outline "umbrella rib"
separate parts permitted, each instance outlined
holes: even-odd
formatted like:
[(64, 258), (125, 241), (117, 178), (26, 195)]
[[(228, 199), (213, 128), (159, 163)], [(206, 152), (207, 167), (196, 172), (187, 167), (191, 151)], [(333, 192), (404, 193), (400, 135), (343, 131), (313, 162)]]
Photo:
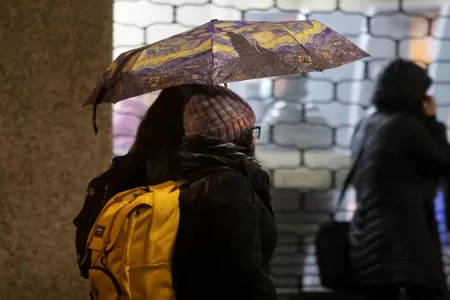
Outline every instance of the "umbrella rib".
[(314, 61), (314, 59), (312, 55), (309, 52), (301, 43), (290, 30), (285, 27), (282, 27), (288, 34), (292, 36), (292, 37), (299, 45), (304, 50), (306, 54), (310, 56), (313, 62), (317, 65), (318, 69), (322, 72), (324, 71), (324, 69), (318, 62)]
[(214, 62), (214, 54), (213, 49), (214, 43), (214, 39), (216, 32), (216, 28), (214, 19), (212, 22), (213, 30), (211, 38), (211, 65), (212, 63), (210, 78), (212, 84), (215, 84), (214, 75), (214, 71), (215, 67)]

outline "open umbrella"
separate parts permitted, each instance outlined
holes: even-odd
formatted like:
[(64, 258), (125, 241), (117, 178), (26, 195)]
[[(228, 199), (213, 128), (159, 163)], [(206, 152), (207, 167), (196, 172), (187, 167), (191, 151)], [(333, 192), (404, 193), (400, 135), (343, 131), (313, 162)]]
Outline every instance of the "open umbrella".
[(84, 105), (93, 104), (95, 113), (95, 105), (102, 103), (113, 103), (136, 96), (172, 86), (191, 83), (202, 84), (218, 84), (244, 80), (324, 70), (340, 66), (370, 56), (344, 37), (318, 21), (258, 22), (214, 20), (203, 25), (150, 45), (123, 53), (112, 63), (91, 93)]

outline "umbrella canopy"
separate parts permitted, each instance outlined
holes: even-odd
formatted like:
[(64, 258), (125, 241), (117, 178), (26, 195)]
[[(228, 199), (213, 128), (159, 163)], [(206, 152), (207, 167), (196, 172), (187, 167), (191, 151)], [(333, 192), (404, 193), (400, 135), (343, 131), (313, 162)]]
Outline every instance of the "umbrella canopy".
[(231, 21), (213, 21), (156, 43), (123, 53), (112, 63), (91, 93), (84, 105), (106, 103), (112, 103), (168, 87), (183, 84), (218, 84), (244, 80), (324, 70), (341, 66), (369, 56), (369, 55), (344, 37), (320, 22), (314, 21), (264, 22)]

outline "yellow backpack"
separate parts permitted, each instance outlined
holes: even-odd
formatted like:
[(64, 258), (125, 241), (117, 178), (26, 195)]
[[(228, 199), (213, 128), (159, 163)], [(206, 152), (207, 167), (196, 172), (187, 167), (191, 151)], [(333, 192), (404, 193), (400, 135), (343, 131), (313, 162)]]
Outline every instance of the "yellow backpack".
[(174, 190), (175, 182), (169, 182), (147, 188), (137, 188), (117, 194), (105, 205), (90, 233), (87, 246), (92, 251), (89, 278), (91, 289), (90, 295), (93, 300), (174, 300), (175, 296), (172, 286), (171, 264), (173, 252), (179, 221), (179, 190)]

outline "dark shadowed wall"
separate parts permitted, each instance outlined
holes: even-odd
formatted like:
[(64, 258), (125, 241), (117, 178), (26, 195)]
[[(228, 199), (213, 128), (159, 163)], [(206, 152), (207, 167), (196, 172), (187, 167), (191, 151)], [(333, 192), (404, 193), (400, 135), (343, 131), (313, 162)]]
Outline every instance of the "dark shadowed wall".
[(112, 0), (81, 1), (77, 0), (56, 1), (52, 0), (0, 0), (0, 300), (55, 300), (88, 299), (86, 283), (79, 278), (75, 259), (73, 218), (82, 205), (87, 183), (93, 176), (106, 168), (111, 157), (110, 107), (105, 106), (100, 108), (98, 119), (100, 134), (94, 137), (91, 125), (91, 109), (81, 108), (82, 102), (111, 59), (112, 31)]

